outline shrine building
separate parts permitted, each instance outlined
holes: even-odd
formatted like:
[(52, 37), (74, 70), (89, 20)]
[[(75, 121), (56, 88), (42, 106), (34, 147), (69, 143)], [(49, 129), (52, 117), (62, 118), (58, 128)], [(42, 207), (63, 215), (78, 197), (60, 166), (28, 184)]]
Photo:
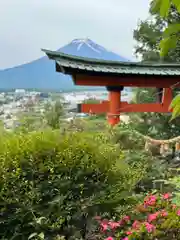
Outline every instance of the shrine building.
[[(151, 112), (166, 113), (171, 112), (170, 106), (173, 96), (173, 87), (179, 88), (180, 84), (180, 64), (143, 63), (112, 61), (93, 59), (74, 56), (55, 51), (43, 50), (51, 60), (55, 60), (56, 71), (65, 74), (71, 75), (75, 85), (84, 86), (105, 86), (109, 93), (109, 97), (108, 101), (103, 101), (97, 104), (80, 104), (80, 112), (99, 114), (106, 113), (107, 115), (108, 122), (112, 125), (119, 123), (121, 113), (134, 112)], [(148, 103), (130, 104), (130, 103), (121, 101), (121, 93), (124, 87), (146, 87), (157, 88), (157, 93), (158, 97), (156, 102), (152, 103)]]

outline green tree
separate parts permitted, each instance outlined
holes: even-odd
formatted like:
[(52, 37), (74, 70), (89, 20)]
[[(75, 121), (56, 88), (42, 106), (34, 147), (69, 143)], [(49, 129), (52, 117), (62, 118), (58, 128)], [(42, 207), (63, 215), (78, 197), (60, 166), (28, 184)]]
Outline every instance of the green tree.
[[(160, 43), (161, 52), (160, 53), (163, 57), (167, 55), (171, 50), (179, 45), (180, 27), (180, 22), (179, 18), (174, 22), (168, 22), (168, 23), (163, 33), (162, 39)], [(153, 0), (151, 4), (151, 10), (153, 13), (157, 13), (165, 19), (169, 18), (171, 12), (171, 8), (174, 7), (179, 15), (180, 13), (180, 4), (179, 0)], [(172, 105), (173, 109), (173, 115), (172, 117), (173, 119), (180, 115), (180, 97), (179, 95), (173, 100)]]
[(15, 132), (28, 132), (38, 130), (41, 128), (43, 129), (45, 126), (43, 119), (39, 114), (35, 114), (34, 112), (27, 112), (29, 113), (20, 114), (20, 116), (18, 116), (18, 121), (16, 121)]
[(139, 23), (137, 28), (134, 32), (134, 39), (135, 39), (137, 43), (135, 47), (135, 52), (136, 56), (141, 57), (142, 61), (149, 62), (159, 61), (172, 62), (179, 62), (180, 60), (180, 47), (179, 40), (175, 48), (173, 48), (169, 49), (169, 52), (165, 55), (163, 59), (161, 58), (160, 53), (160, 43), (163, 38), (163, 34), (164, 30), (169, 23), (173, 24), (177, 22), (180, 22), (180, 15), (177, 10), (174, 6), (172, 6), (169, 11), (169, 15), (165, 18), (161, 16), (159, 12), (154, 12), (151, 7), (149, 11), (150, 15), (150, 17), (146, 20)]
[[(174, 119), (172, 123), (172, 121), (170, 121), (171, 117), (171, 114), (167, 114), (163, 113), (164, 114), (158, 113), (132, 113), (134, 114), (130, 114), (130, 125), (138, 131), (145, 135), (148, 135), (155, 138), (162, 139), (167, 139), (179, 135), (180, 128), (179, 123), (179, 119)], [(133, 101), (135, 103), (150, 103), (156, 101), (157, 96), (156, 91), (155, 89), (147, 88), (139, 89), (141, 88), (136, 88), (134, 91), (134, 96), (135, 94)]]
[[(174, 48), (179, 45), (180, 24), (179, 18), (175, 20), (177, 21), (168, 21), (164, 31), (163, 32), (162, 39), (160, 43), (161, 52), (160, 52), (162, 57), (166, 56), (170, 49)], [(179, 15), (180, 11), (180, 4), (179, 0), (153, 0), (151, 3), (151, 11), (156, 14), (156, 13), (161, 15), (160, 16), (164, 19), (169, 19), (172, 13), (171, 10), (173, 7)]]
[[(149, 12), (150, 12), (151, 16), (147, 21), (141, 21), (137, 28), (134, 32), (134, 38), (137, 43), (135, 47), (135, 54), (141, 57), (142, 61), (147, 62), (153, 62), (162, 61), (160, 54), (160, 41), (162, 40), (164, 28), (170, 23), (180, 21), (180, 15), (175, 7), (171, 6), (169, 14), (166, 18), (163, 18), (158, 11), (154, 12), (151, 5)], [(165, 138), (169, 138), (178, 135), (180, 129), (178, 125), (178, 120), (174, 120), (173, 123), (169, 121), (171, 117), (169, 114), (149, 113), (139, 113), (137, 114), (131, 114), (131, 123), (136, 129), (144, 134), (151, 135), (152, 137)], [(156, 88), (135, 88), (134, 91), (134, 96), (133, 103), (147, 103), (154, 102), (158, 100), (158, 96)], [(165, 57), (164, 56), (163, 62), (180, 62), (180, 49), (178, 44), (175, 49), (171, 49)], [(177, 91), (175, 88), (174, 93), (176, 97)]]
[(48, 125), (54, 129), (55, 129), (59, 128), (60, 120), (64, 115), (64, 108), (62, 103), (60, 102), (62, 101), (57, 101), (54, 103), (50, 103), (46, 104), (45, 108), (45, 112), (44, 117), (47, 122)]

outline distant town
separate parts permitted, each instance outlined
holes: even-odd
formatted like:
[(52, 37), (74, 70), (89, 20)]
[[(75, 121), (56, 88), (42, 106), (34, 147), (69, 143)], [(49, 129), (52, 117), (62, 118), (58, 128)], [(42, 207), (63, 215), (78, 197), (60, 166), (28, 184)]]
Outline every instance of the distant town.
[[(65, 120), (69, 121), (69, 120), (80, 117), (82, 118), (87, 116), (87, 114), (79, 113), (77, 111), (77, 105), (82, 102), (89, 99), (100, 100), (104, 100), (108, 99), (108, 93), (105, 91), (87, 91), (65, 92), (53, 92), (43, 91), (45, 92), (20, 89), (17, 89), (9, 91), (0, 91), (0, 120), (4, 126), (4, 128), (9, 130), (14, 128), (20, 124), (20, 117), (24, 114), (29, 112), (33, 110), (34, 113), (41, 115), (45, 110), (46, 104), (52, 104), (56, 101), (61, 101), (65, 108)], [(130, 101), (132, 93), (124, 90), (122, 98), (126, 101)]]

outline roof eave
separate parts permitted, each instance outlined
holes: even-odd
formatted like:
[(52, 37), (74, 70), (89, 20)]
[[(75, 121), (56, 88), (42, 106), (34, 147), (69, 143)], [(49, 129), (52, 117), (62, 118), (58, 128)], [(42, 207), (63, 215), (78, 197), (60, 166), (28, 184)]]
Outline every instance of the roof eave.
[(56, 62), (55, 61), (56, 71), (56, 72), (60, 72), (64, 74), (67, 74), (65, 68)]
[(43, 49), (41, 50), (46, 53), (46, 54), (49, 58), (50, 59), (57, 61), (60, 60), (66, 60), (73, 61), (78, 63), (78, 62), (90, 64), (94, 64), (111, 65), (131, 67), (140, 67), (155, 68), (153, 67), (159, 68), (163, 68), (161, 67), (168, 68), (180, 68), (180, 64), (178, 63), (151, 63), (133, 62), (129, 62), (113, 61), (98, 59), (89, 58), (81, 57), (73, 55), (66, 54), (62, 52), (54, 51)]
[(75, 76), (76, 74), (101, 75), (115, 76), (119, 75), (123, 76), (124, 75), (129, 76), (127, 75), (135, 76), (139, 75), (144, 76), (161, 76), (165, 78), (168, 77), (176, 77), (176, 78), (180, 76), (180, 65), (163, 65), (165, 64), (157, 65), (151, 65), (149, 68), (149, 65), (134, 63), (126, 63), (109, 61), (93, 59), (89, 59), (75, 56), (68, 55), (60, 52), (55, 51), (43, 50), (47, 54), (48, 58), (54, 60), (56, 64), (56, 71), (59, 72), (70, 75)]

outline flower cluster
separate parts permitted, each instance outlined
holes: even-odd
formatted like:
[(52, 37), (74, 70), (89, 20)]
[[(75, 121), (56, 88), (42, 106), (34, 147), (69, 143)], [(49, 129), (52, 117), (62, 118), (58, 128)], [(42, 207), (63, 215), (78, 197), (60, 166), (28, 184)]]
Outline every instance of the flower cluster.
[(171, 198), (171, 194), (167, 193), (163, 195), (150, 195), (146, 196), (142, 204), (137, 207), (133, 212), (132, 210), (132, 216), (124, 216), (121, 220), (115, 221), (104, 219), (98, 219), (101, 233), (102, 239), (111, 240), (130, 240), (137, 239), (141, 240), (148, 239), (176, 239), (176, 240), (180, 239), (180, 207), (178, 210), (178, 206), (172, 204)]

